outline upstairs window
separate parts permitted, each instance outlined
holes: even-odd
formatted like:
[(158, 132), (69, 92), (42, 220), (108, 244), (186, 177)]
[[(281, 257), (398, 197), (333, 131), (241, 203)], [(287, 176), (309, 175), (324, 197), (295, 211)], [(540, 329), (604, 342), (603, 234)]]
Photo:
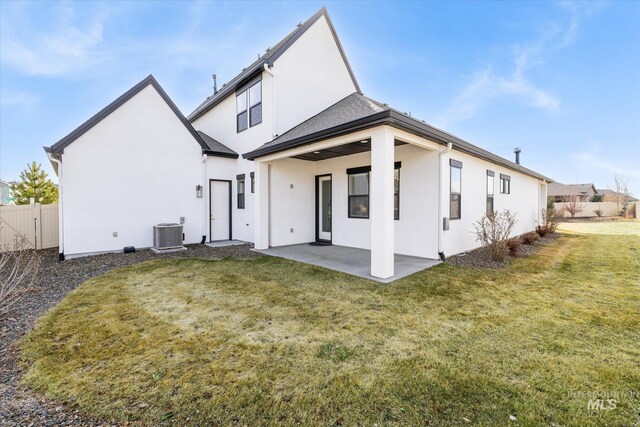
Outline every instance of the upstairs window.
[(237, 125), (237, 132), (241, 132), (262, 122), (262, 112), (261, 79), (248, 87), (242, 88), (236, 95)]
[(239, 174), (241, 175), (237, 175), (237, 208), (240, 209), (245, 209), (245, 175), (243, 174)]
[(510, 194), (510, 176), (502, 174), (500, 174), (500, 193), (505, 194)]
[(495, 174), (493, 171), (487, 170), (487, 178), (486, 201), (486, 216), (491, 216), (494, 212), (494, 194)]
[(462, 162), (450, 159), (450, 216), (449, 214), (450, 219), (461, 219), (461, 178)]

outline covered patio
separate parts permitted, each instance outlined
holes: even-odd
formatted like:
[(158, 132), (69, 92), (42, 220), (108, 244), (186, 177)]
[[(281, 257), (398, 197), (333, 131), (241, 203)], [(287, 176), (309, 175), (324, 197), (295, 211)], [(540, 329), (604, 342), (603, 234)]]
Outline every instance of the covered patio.
[(391, 282), (439, 264), (439, 260), (430, 259), (398, 254), (394, 254), (394, 276), (387, 278), (380, 278), (371, 275), (371, 250), (334, 245), (296, 244), (265, 249), (256, 251), (264, 254), (288, 259), (315, 265), (349, 274), (383, 283)]

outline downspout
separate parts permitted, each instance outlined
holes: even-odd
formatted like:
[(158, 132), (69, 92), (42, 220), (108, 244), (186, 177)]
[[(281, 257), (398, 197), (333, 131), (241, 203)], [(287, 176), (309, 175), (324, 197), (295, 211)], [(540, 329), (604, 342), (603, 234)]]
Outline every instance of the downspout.
[(444, 228), (443, 220), (442, 185), (442, 163), (444, 154), (448, 153), (452, 148), (452, 143), (448, 142), (446, 147), (439, 151), (438, 168), (438, 255), (443, 262), (445, 259), (445, 255), (443, 251), (442, 243), (443, 239), (443, 226)]
[(59, 245), (59, 261), (65, 261), (64, 248), (64, 237), (63, 194), (63, 169), (61, 160), (56, 159), (51, 153), (47, 153), (48, 158), (51, 162), (55, 162), (58, 166), (58, 211)]
[(276, 129), (276, 102), (275, 98), (276, 94), (276, 82), (275, 75), (272, 69), (269, 65), (265, 63), (264, 66), (264, 71), (268, 73), (272, 78), (272, 84), (271, 82), (272, 90), (271, 98), (272, 108), (271, 114), (272, 118), (272, 137), (274, 138), (278, 136)]
[(207, 173), (206, 172), (206, 164), (208, 156), (204, 153), (202, 156), (202, 168), (201, 166), (202, 174), (202, 194), (203, 206), (202, 229), (202, 237), (201, 244), (204, 244), (208, 235), (207, 230), (207, 217), (208, 219), (207, 202), (208, 186), (206, 182)]

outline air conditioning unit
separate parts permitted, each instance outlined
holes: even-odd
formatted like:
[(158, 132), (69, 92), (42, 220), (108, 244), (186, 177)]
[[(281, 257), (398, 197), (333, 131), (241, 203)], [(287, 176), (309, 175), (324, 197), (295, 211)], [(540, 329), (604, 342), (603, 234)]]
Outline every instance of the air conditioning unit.
[(186, 250), (183, 245), (183, 227), (181, 224), (173, 223), (161, 223), (163, 224), (158, 224), (153, 227), (153, 245), (152, 249), (155, 252), (165, 252), (179, 250)]

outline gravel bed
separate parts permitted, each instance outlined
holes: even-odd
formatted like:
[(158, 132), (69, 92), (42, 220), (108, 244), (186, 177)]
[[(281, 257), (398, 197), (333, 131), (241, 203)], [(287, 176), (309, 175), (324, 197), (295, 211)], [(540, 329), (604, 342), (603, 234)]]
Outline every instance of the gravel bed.
[(18, 340), (33, 327), (35, 320), (61, 300), (69, 292), (88, 279), (119, 268), (154, 259), (193, 257), (208, 258), (237, 257), (242, 258), (263, 256), (251, 250), (252, 246), (248, 244), (213, 248), (203, 245), (189, 245), (187, 251), (164, 254), (156, 254), (149, 250), (142, 250), (129, 254), (104, 254), (68, 260), (64, 262), (58, 262), (57, 248), (39, 251), (40, 269), (33, 285), (33, 289), (14, 305), (8, 313), (0, 316), (0, 426), (112, 426), (86, 416), (57, 402), (45, 399), (21, 384), (20, 379), (22, 372), (18, 362)]
[[(446, 259), (446, 262), (455, 265), (471, 268), (483, 268), (498, 269), (508, 266), (515, 257), (509, 256), (503, 261), (499, 262), (492, 260), (488, 249), (483, 247), (468, 252), (452, 256)], [(518, 253), (518, 257), (528, 256), (536, 252), (557, 238), (558, 233), (547, 235), (534, 244), (530, 245), (521, 244)]]

